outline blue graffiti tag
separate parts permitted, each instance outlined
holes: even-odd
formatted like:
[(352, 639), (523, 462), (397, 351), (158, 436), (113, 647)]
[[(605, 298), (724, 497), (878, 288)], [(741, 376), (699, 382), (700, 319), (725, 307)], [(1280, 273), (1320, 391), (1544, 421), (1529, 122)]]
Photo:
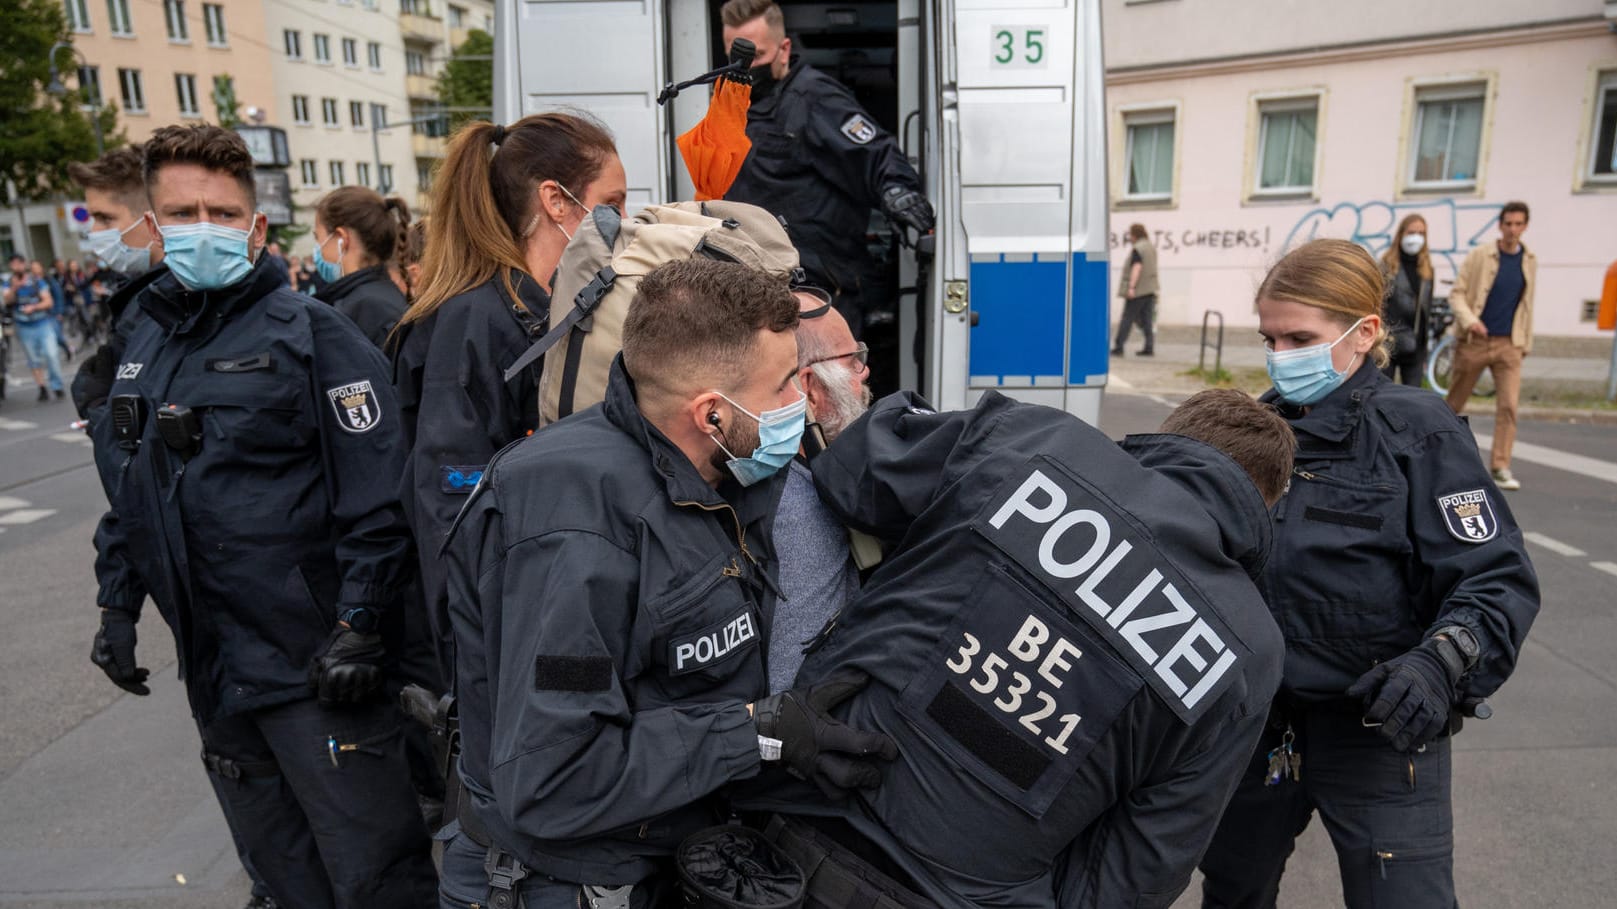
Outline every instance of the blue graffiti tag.
[(1378, 255), (1389, 246), (1400, 220), (1409, 214), (1418, 214), (1427, 222), (1429, 251), (1434, 261), (1445, 264), (1452, 275), (1458, 266), (1456, 255), (1462, 256), (1483, 240), (1495, 224), (1502, 204), (1481, 202), (1458, 202), (1452, 198), (1399, 202), (1374, 201), (1361, 203), (1347, 202), (1311, 210), (1298, 219), (1287, 238), (1285, 248), (1321, 237), (1335, 237), (1359, 243)]

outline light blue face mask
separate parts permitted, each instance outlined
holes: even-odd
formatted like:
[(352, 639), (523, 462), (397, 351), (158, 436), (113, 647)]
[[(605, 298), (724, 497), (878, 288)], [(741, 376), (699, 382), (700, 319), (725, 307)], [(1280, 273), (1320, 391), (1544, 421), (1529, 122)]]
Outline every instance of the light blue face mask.
[(315, 245), (312, 258), (317, 274), (323, 283), (334, 283), (342, 277), (343, 271), (340, 261), (344, 253), (342, 236), (333, 234), (327, 236), (327, 243), (335, 236), (337, 240), (338, 260), (334, 262), (325, 259), (322, 252), (322, 244)]
[(138, 275), (150, 269), (150, 247), (133, 248), (123, 242), (123, 236), (143, 222), (138, 220), (125, 229), (111, 228), (89, 232), (86, 236), (86, 245), (93, 254), (111, 270), (131, 275)]
[(759, 424), (759, 443), (749, 458), (737, 458), (715, 434), (714, 440), (730, 458), (727, 465), (735, 479), (743, 486), (750, 486), (772, 476), (789, 463), (797, 454), (806, 425), (807, 395), (800, 391), (798, 400), (791, 404), (755, 415), (720, 392), (721, 397)]
[(1361, 318), (1335, 341), (1279, 352), (1266, 348), (1266, 367), (1276, 392), (1288, 403), (1303, 406), (1310, 405), (1322, 399), (1341, 385), (1352, 371), (1354, 362), (1359, 358), (1356, 353), (1347, 370), (1339, 372), (1335, 369), (1331, 353), (1335, 346), (1355, 331), (1365, 319)]
[(248, 247), (250, 232), (207, 222), (197, 222), (183, 225), (160, 226), (164, 247), (164, 262), (186, 287), (195, 290), (211, 290), (230, 286), (244, 279), (252, 270)]

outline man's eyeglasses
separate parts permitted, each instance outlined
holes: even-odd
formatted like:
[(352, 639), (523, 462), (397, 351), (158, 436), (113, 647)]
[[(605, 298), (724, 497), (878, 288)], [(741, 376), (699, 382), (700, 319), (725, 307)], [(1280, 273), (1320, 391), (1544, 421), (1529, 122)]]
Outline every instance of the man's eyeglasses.
[(862, 367), (868, 364), (869, 347), (866, 343), (860, 341), (854, 351), (846, 353), (819, 358), (809, 362), (806, 366), (810, 366), (825, 362), (852, 357), (857, 365)]

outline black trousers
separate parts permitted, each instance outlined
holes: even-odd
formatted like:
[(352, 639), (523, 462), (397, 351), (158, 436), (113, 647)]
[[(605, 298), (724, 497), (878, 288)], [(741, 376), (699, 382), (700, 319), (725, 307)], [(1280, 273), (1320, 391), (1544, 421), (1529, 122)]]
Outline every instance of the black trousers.
[(1355, 714), (1313, 711), (1290, 718), (1296, 737), (1292, 748), (1303, 756), (1300, 783), (1286, 779), (1274, 786), (1263, 785), (1269, 751), (1281, 745), (1281, 729), (1266, 729), (1200, 866), (1204, 876), (1203, 907), (1275, 907), (1284, 868), (1300, 835), (1317, 809), (1336, 850), (1346, 907), (1418, 907), (1428, 909), (1456, 906), (1452, 875), (1451, 742), (1445, 735), (1414, 754), (1397, 753)]
[[(243, 858), (253, 874), (282, 906), (312, 909), (375, 907), (430, 907), (436, 904), (437, 877), (431, 859), (430, 842), (411, 783), (400, 734), (404, 720), (390, 703), (347, 709), (324, 709), (312, 698), (218, 720), (200, 728), (209, 776)], [(328, 741), (358, 747), (340, 753), (334, 767)]]
[(1149, 351), (1154, 350), (1156, 294), (1148, 294), (1138, 297), (1126, 298), (1124, 309), (1113, 346), (1113, 351), (1122, 351), (1134, 325), (1138, 324), (1144, 335), (1144, 350)]
[(1427, 360), (1427, 350), (1423, 347), (1403, 356), (1393, 355), (1389, 360), (1388, 366), (1382, 367), (1383, 374), (1389, 379), (1400, 382), (1405, 386), (1419, 387), (1423, 385)]

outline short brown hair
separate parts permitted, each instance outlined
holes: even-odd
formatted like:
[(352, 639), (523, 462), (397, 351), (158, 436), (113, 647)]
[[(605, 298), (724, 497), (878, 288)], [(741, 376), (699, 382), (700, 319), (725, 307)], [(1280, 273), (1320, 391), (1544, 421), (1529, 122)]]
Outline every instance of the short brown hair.
[(771, 0), (728, 0), (721, 9), (720, 14), (722, 24), (733, 29), (762, 16), (771, 32), (784, 33), (784, 18), (780, 7)]
[(335, 190), (320, 199), (315, 212), (328, 232), (340, 227), (347, 228), (355, 233), (369, 258), (369, 264), (382, 264), (393, 259), (396, 251), (404, 247), (410, 223), (410, 212), (405, 202), (397, 197), (384, 198), (374, 190), (361, 186), (346, 186)]
[(141, 145), (132, 145), (107, 152), (93, 162), (76, 162), (68, 165), (69, 176), (82, 188), (106, 192), (133, 212), (142, 213), (150, 207), (143, 174), (143, 153)]
[(199, 124), (187, 126), (169, 126), (158, 129), (144, 145), (143, 175), (148, 196), (159, 172), (166, 165), (190, 163), (234, 177), (247, 194), (250, 205), (255, 208), (257, 203), (253, 159), (244, 141), (236, 132), (215, 125)]
[(1135, 240), (1139, 240), (1146, 239), (1149, 235), (1144, 225), (1140, 223), (1135, 223), (1130, 225), (1128, 232), (1130, 239)]
[(1502, 207), (1499, 214), (1499, 220), (1501, 223), (1506, 215), (1513, 212), (1520, 212), (1524, 218), (1524, 222), (1530, 221), (1530, 214), (1528, 205), (1523, 201), (1517, 200), (1513, 200), (1505, 203)]
[(671, 261), (655, 269), (643, 279), (635, 298), (630, 304), (623, 330), (624, 368), (638, 383), (665, 394), (682, 394), (723, 378), (740, 375), (749, 368), (760, 329), (779, 333), (797, 327), (799, 306), (785, 278), (738, 264), (705, 259)]
[(1186, 436), (1208, 444), (1230, 457), (1249, 475), (1267, 504), (1272, 506), (1285, 491), (1292, 471), (1296, 441), (1290, 425), (1275, 409), (1236, 389), (1208, 389), (1193, 395), (1177, 407), (1162, 424), (1161, 432)]
[[(1386, 279), (1381, 268), (1365, 248), (1349, 241), (1337, 239), (1315, 239), (1287, 253), (1270, 271), (1257, 291), (1256, 300), (1271, 299), (1295, 302), (1334, 313), (1337, 322), (1345, 327), (1371, 315), (1381, 316), (1386, 295)], [(1377, 341), (1371, 351), (1377, 366), (1385, 366), (1389, 358), (1390, 336), (1383, 321)]]

